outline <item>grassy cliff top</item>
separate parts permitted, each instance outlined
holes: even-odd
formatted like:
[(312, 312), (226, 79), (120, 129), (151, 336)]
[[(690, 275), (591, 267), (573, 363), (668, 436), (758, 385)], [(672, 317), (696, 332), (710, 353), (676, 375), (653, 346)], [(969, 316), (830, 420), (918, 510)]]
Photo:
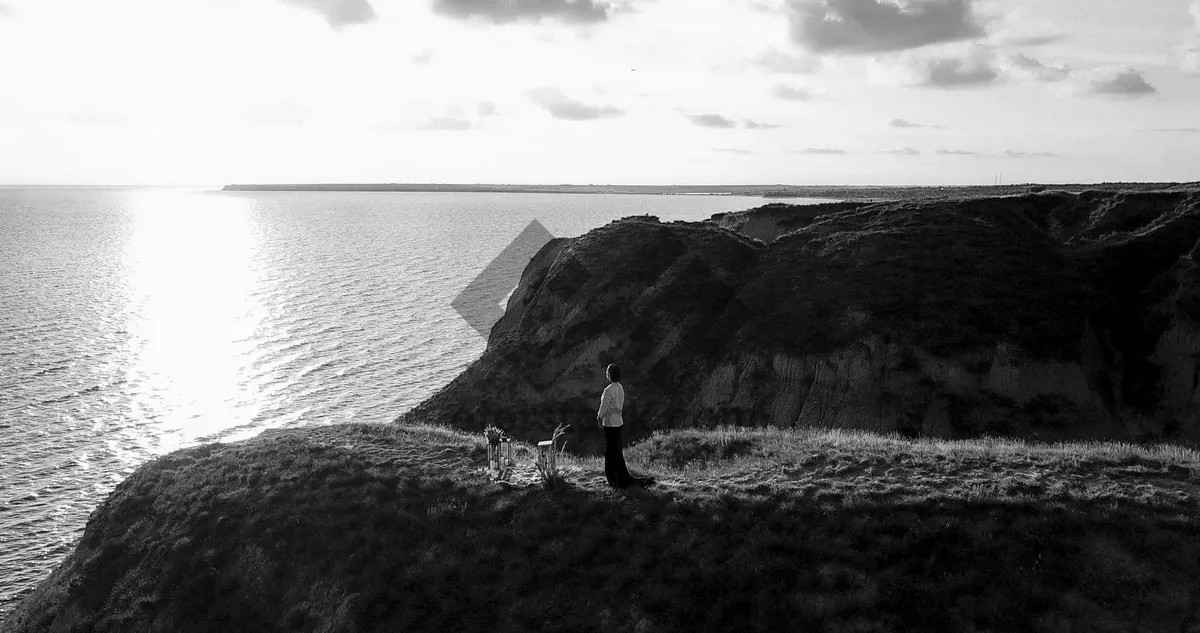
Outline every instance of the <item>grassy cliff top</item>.
[[(77, 550), (4, 622), (4, 630), (180, 631), (517, 630), (609, 631), (798, 630), (1184, 630), (1200, 623), (1200, 453), (1179, 448), (1093, 443), (1042, 445), (1007, 440), (919, 441), (842, 431), (721, 430), (659, 433), (625, 451), (631, 469), (659, 479), (652, 489), (617, 492), (604, 487), (602, 459), (563, 455), (567, 484), (546, 491), (528, 476), (533, 449), (519, 444), (513, 484), (494, 483), (484, 474), (486, 447), (482, 437), (421, 425), (345, 425), (272, 432), (243, 443), (205, 445), (167, 455), (140, 468), (94, 513)], [(599, 430), (571, 428), (570, 437)]]

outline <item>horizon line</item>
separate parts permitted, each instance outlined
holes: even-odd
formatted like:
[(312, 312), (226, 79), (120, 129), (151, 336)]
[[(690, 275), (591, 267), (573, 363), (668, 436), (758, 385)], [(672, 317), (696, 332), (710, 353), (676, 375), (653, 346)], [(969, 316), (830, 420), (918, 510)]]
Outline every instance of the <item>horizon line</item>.
[(1154, 184), (1173, 185), (1200, 184), (1200, 180), (1189, 181), (1139, 180), (1069, 182), (1063, 181), (1036, 181), (1000, 184), (992, 183), (962, 183), (816, 184), (764, 183), (702, 183), (698, 184), (626, 183), (543, 183), (487, 182), (290, 182), (175, 184), (152, 183), (148, 184), (9, 183), (0, 183), (0, 188), (108, 188), (112, 189), (133, 188), (213, 188), (217, 189), (243, 187), (572, 187), (579, 188), (583, 187), (690, 188), (763, 188), (770, 187), (793, 188), (854, 188), (887, 187), (1004, 187), (1046, 185), (1058, 186), (1116, 185), (1125, 184)]

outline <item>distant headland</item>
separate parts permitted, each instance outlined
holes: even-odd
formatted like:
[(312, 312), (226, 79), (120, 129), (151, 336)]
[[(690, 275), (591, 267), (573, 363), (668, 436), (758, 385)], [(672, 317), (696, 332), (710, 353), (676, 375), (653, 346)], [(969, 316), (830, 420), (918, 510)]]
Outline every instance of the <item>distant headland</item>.
[(311, 184), (231, 184), (223, 187), (223, 191), (260, 192), (409, 192), (597, 194), (648, 195), (725, 195), (776, 198), (820, 198), (850, 200), (881, 200), (924, 199), (945, 197), (970, 198), (1015, 195), (1046, 190), (1078, 193), (1087, 190), (1122, 191), (1160, 191), (1178, 187), (1187, 187), (1188, 183), (1013, 184), (1009, 185), (965, 186), (829, 185), (794, 185), (776, 184), (754, 185), (531, 185), (489, 184), (390, 183), (315, 183)]

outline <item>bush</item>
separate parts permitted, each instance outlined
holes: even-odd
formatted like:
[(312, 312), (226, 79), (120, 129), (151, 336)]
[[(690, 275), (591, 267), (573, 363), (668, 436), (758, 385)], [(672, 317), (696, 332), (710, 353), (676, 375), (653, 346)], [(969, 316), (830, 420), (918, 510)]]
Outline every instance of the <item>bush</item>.
[(562, 448), (557, 445), (558, 439), (570, 425), (559, 425), (555, 430), (551, 439), (552, 444), (550, 459), (544, 464), (540, 458), (535, 462), (543, 488), (554, 490), (559, 484), (565, 483), (565, 478), (558, 463), (556, 454), (562, 451), (567, 441), (563, 441)]

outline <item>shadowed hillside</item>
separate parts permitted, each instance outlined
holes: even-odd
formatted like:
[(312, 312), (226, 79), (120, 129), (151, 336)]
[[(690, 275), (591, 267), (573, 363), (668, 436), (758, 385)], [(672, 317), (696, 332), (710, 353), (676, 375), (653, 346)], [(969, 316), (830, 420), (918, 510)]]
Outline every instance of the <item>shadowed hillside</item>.
[[(409, 425), (346, 425), (267, 433), (250, 441), (205, 446), (170, 454), (138, 469), (94, 512), (77, 550), (2, 624), (5, 631), (177, 632), (346, 631), (553, 631), (1010, 630), (1188, 631), (1200, 624), (1200, 549), (1194, 526), (1200, 515), (1200, 457), (1192, 451), (1119, 445), (1034, 446), (1011, 441), (917, 442), (845, 431), (688, 431), (656, 435), (627, 453), (632, 468), (654, 474), (661, 483), (651, 489), (619, 493), (606, 489), (599, 459), (565, 456), (566, 485), (558, 489), (491, 483), (480, 471), (486, 460), (483, 436)], [(520, 445), (517, 460), (527, 466), (531, 448)]]
[[(561, 424), (591, 425), (607, 362), (621, 363), (628, 397), (624, 416), (632, 438), (660, 429), (719, 425), (853, 428), (955, 439), (990, 434), (1049, 439), (1082, 438), (1200, 440), (1196, 359), (1200, 351), (1200, 287), (1195, 274), (1200, 238), (1200, 194), (1192, 187), (1158, 192), (1056, 192), (1012, 197), (799, 206), (776, 204), (699, 223), (660, 223), (653, 217), (626, 218), (571, 240), (556, 240), (531, 262), (483, 356), (447, 387), (403, 417), (407, 420), (440, 423), (474, 431), (494, 422), (531, 441)], [(576, 448), (596, 451), (599, 440), (579, 438)]]

